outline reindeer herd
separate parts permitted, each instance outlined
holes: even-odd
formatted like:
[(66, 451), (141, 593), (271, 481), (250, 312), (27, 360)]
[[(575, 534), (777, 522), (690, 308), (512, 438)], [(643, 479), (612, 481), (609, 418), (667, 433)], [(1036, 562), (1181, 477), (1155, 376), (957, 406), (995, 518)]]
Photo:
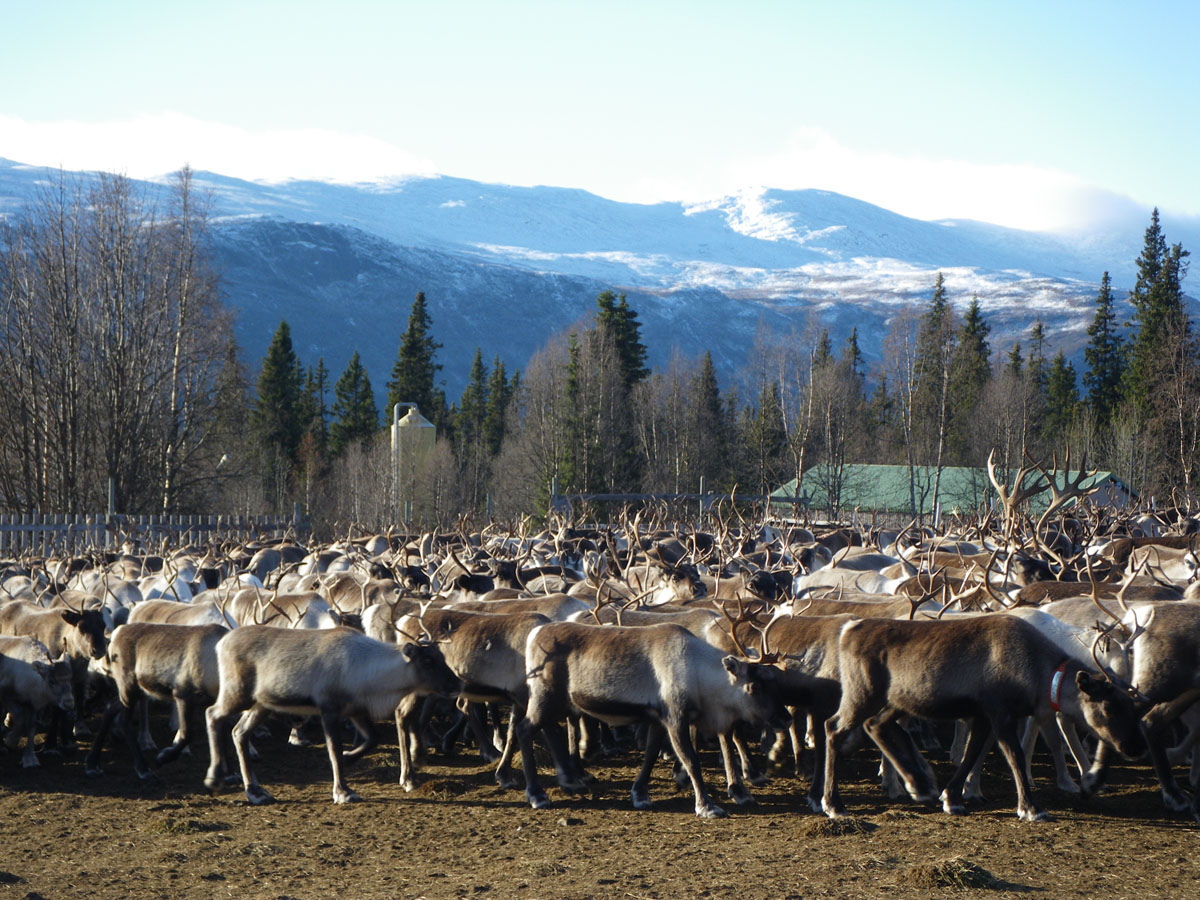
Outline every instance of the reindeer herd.
[[(105, 778), (102, 762), (146, 778), (184, 753), (202, 716), (210, 756), (203, 787), (215, 792), (238, 784), (253, 805), (272, 801), (253, 770), (255, 733), (270, 725), (290, 727), (294, 744), (319, 724), (329, 755), (335, 804), (360, 799), (344, 779), (344, 762), (372, 752), (379, 722), (395, 722), (402, 788), (413, 790), (426, 754), (472, 740), (504, 788), (523, 788), (532, 808), (552, 805), (538, 771), (538, 746), (548, 751), (561, 790), (587, 794), (595, 781), (585, 767), (594, 754), (637, 748), (643, 756), (630, 794), (634, 808), (650, 808), (650, 776), (664, 753), (672, 759), (679, 785), (692, 787), (697, 816), (724, 816), (706, 788), (698, 747), (716, 746), (733, 803), (753, 803), (749, 785), (766, 780), (761, 753), (802, 775), (802, 758), (812, 755), (804, 804), (833, 818), (848, 814), (838, 789), (841, 760), (874, 748), (886, 791), (960, 815), (981, 792), (982, 761), (994, 745), (1011, 771), (1020, 819), (1046, 818), (1033, 790), (1029, 761), (1040, 739), (1050, 752), (1061, 791), (1099, 792), (1114, 755), (1149, 759), (1168, 808), (1200, 817), (1200, 706), (1200, 519), (1178, 509), (1155, 516), (1118, 515), (1089, 507), (1083, 477), (1067, 478), (1062, 468), (1024, 465), (1010, 483), (988, 467), (1000, 501), (989, 515), (941, 533), (912, 524), (901, 531), (773, 525), (747, 521), (732, 507), (705, 527), (671, 524), (645, 510), (614, 525), (581, 527), (560, 519), (539, 533), (497, 526), (404, 536), (382, 534), (307, 548), (293, 540), (141, 550), (0, 561), (0, 702), (6, 715), (4, 742), (30, 768), (42, 755), (73, 750), (88, 739), (87, 775)], [(955, 722), (954, 771), (939, 793), (927, 756), (937, 739), (930, 722)], [(151, 706), (172, 703), (174, 739), (160, 751), (151, 735)], [(1191, 760), (1190, 793), (1181, 789), (1171, 767)], [(1025, 512), (1029, 500), (1048, 492), (1050, 501), (1036, 521)], [(512, 772), (519, 752), (523, 779)]]

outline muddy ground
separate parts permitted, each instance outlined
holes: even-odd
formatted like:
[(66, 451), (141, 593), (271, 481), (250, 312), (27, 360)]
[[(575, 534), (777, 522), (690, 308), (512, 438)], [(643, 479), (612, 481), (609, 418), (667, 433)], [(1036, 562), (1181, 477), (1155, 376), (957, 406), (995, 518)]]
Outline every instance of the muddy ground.
[[(783, 773), (755, 791), (758, 803), (723, 820), (703, 821), (693, 816), (691, 795), (676, 792), (668, 764), (659, 763), (652, 786), (654, 810), (637, 813), (627, 799), (634, 768), (632, 756), (592, 764), (599, 785), (596, 797), (568, 798), (552, 787), (553, 810), (532, 811), (520, 792), (499, 790), (477, 755), (429, 759), (420, 788), (408, 795), (398, 787), (395, 747), (387, 744), (350, 769), (347, 777), (366, 802), (340, 807), (331, 804), (328, 762), (323, 747), (291, 748), (277, 727), (274, 737), (257, 741), (264, 756), (255, 771), (279, 801), (270, 807), (250, 808), (236, 790), (214, 797), (202, 791), (205, 748), (141, 782), (133, 775), (127, 752), (119, 742), (104, 754), (105, 777), (86, 779), (81, 756), (45, 760), (42, 769), (21, 770), (17, 756), (0, 751), (0, 900), (71, 898), (485, 898), (659, 898), (958, 897), (977, 894), (1028, 894), (1050, 898), (1193, 897), (1200, 895), (1200, 828), (1166, 810), (1146, 766), (1118, 767), (1110, 793), (1086, 803), (1047, 787), (1050, 766), (1038, 758), (1039, 797), (1055, 817), (1042, 825), (1020, 823), (1013, 812), (1014, 794), (998, 757), (989, 763), (987, 785), (993, 800), (964, 818), (952, 818), (935, 809), (885, 801), (874, 781), (872, 760), (860, 753), (848, 766), (844, 796), (859, 828), (838, 835), (799, 802), (801, 783)], [(706, 751), (703, 763), (715, 796), (723, 797), (718, 757)], [(950, 767), (938, 763), (939, 780), (944, 783)], [(952, 872), (933, 868), (956, 859)]]

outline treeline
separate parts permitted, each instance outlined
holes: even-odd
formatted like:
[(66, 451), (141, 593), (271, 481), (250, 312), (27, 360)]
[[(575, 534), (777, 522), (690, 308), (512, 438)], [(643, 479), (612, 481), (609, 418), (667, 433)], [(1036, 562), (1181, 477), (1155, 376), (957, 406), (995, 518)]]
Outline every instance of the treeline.
[(837, 347), (820, 327), (789, 335), (760, 333), (744, 370), (722, 388), (710, 354), (675, 355), (662, 371), (649, 368), (638, 317), (624, 295), (602, 292), (593, 314), (548, 341), (521, 373), (509, 372), (494, 348), (477, 348), (462, 396), (446, 398), (426, 296), (416, 295), (381, 406), (357, 351), (335, 380), (324, 359), (300, 360), (283, 321), (253, 376), (239, 360), (207, 253), (208, 202), (195, 196), (187, 169), (156, 196), (141, 196), (123, 177), (103, 176), (85, 185), (61, 179), (0, 231), (0, 290), (4, 299), (0, 448), (0, 503), (6, 511), (76, 511), (103, 508), (110, 487), (118, 512), (289, 512), (298, 503), (325, 534), (354, 522), (375, 528), (396, 522), (388, 425), (395, 403), (414, 404), (437, 428), (437, 444), (405, 482), (412, 518), (448, 528), (462, 512), (507, 517), (545, 510), (552, 484), (562, 493), (737, 491), (762, 495), (801, 475), (839, 506), (852, 463), (901, 463), (912, 472), (913, 497), (938, 492), (938, 483), (917, 485), (922, 467), (981, 466), (994, 449), (1001, 467), (1072, 450), (1095, 466), (1112, 470), (1137, 492), (1165, 500), (1194, 495), (1200, 430), (1200, 354), (1182, 294), (1188, 251), (1167, 243), (1155, 210), (1128, 298), (1118, 298), (1103, 274), (1080, 373), (1036, 322), (1014, 346), (995, 348), (979, 297), (959, 315), (939, 274), (926, 307), (905, 309), (894, 318), (879, 362), (867, 367), (856, 330)]
[(104, 510), (110, 498), (117, 511), (154, 513), (210, 509), (222, 477), (221, 448), (238, 427), (245, 402), (239, 386), (230, 315), (219, 298), (217, 278), (207, 259), (208, 201), (193, 190), (191, 170), (183, 169), (165, 188), (146, 194), (125, 177), (104, 175), (85, 181), (64, 177), (44, 186), (24, 210), (0, 223), (0, 508), (10, 512), (90, 512)]

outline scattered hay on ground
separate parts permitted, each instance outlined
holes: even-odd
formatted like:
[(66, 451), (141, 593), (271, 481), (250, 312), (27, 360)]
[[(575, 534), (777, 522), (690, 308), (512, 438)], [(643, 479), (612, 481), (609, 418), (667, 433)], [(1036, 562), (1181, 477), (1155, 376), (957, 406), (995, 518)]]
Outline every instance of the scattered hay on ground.
[(910, 867), (901, 874), (901, 879), (908, 885), (923, 888), (951, 887), (964, 890), (969, 889), (999, 889), (1005, 887), (1005, 883), (984, 868), (962, 857), (952, 857), (944, 860), (919, 864)]
[(879, 826), (874, 823), (858, 817), (845, 817), (834, 819), (821, 817), (811, 819), (801, 827), (800, 831), (806, 836), (813, 837), (828, 836), (832, 837), (865, 834), (875, 831)]

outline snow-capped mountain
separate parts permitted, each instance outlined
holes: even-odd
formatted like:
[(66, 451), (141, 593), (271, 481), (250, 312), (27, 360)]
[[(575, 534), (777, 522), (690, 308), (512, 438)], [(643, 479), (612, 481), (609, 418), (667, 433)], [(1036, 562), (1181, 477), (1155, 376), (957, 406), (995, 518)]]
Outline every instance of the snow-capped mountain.
[[(965, 306), (976, 293), (992, 327), (993, 350), (1007, 349), (1040, 316), (1052, 347), (1076, 353), (1083, 344), (1100, 273), (1109, 269), (1118, 290), (1129, 286), (1147, 219), (1076, 236), (1031, 233), (968, 221), (921, 222), (848, 197), (824, 191), (749, 190), (702, 204), (629, 205), (574, 189), (494, 185), (447, 177), (406, 178), (383, 184), (342, 185), (319, 182), (256, 183), (200, 172), (195, 185), (212, 192), (217, 260), (228, 300), (238, 313), (237, 333), (250, 363), (260, 358), (281, 317), (289, 320), (300, 356), (309, 364), (321, 355), (335, 378), (356, 348), (381, 394), (418, 289), (428, 297), (449, 398), (458, 397), (476, 346), (519, 369), (548, 337), (593, 312), (595, 295), (608, 286), (627, 293), (641, 320), (652, 363), (663, 365), (675, 350), (690, 358), (709, 350), (728, 377), (743, 363), (760, 328), (784, 340), (826, 326), (837, 345), (856, 325), (867, 358), (878, 358), (889, 321), (902, 306), (926, 301), (940, 270), (956, 305)], [(58, 172), (0, 160), (0, 215), (12, 214), (43, 183), (57, 179)], [(1196, 247), (1197, 223), (1163, 221), (1168, 240)]]

